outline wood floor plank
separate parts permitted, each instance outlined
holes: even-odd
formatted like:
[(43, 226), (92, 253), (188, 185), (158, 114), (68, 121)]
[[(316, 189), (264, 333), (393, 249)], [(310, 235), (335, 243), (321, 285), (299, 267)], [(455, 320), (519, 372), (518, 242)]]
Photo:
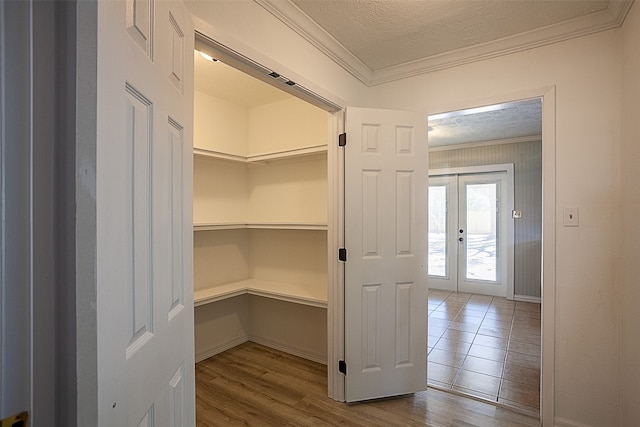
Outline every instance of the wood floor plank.
[(433, 389), (403, 397), (353, 404), (338, 403), (327, 397), (327, 379), (326, 366), (253, 343), (248, 342), (201, 362), (196, 365), (196, 398), (197, 426), (201, 427), (250, 425), (255, 426), (332, 426), (336, 425), (372, 427), (379, 426), (405, 426), (526, 427), (539, 425), (538, 419), (489, 404)]

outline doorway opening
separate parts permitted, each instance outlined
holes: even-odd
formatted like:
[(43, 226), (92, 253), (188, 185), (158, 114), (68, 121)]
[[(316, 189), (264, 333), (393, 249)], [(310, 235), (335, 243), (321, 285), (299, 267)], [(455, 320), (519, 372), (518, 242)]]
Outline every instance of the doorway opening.
[[(430, 386), (486, 400), (540, 416), (542, 349), (541, 345), (542, 235), (542, 101), (540, 97), (429, 116), (430, 217), (429, 232), (429, 253), (428, 382)], [(514, 203), (506, 209), (500, 204), (505, 194), (499, 195), (497, 188), (504, 190), (507, 183), (490, 171), (495, 164), (508, 164), (512, 169), (512, 188), (506, 191)], [(507, 269), (500, 269), (501, 261), (511, 272), (511, 283), (502, 291), (496, 284)], [(480, 178), (477, 172), (466, 168), (487, 168), (484, 182), (475, 182)], [(506, 262), (498, 254), (511, 250), (512, 257)], [(501, 240), (505, 235), (505, 229), (512, 233), (508, 240)]]
[[(195, 71), (194, 190), (194, 260), (195, 354), (197, 363), (249, 341), (331, 367), (329, 318), (333, 306), (328, 285), (337, 273), (327, 259), (338, 259), (333, 256), (335, 219), (331, 216), (336, 173), (331, 172), (337, 145), (328, 143), (337, 133), (336, 111), (341, 108), (326, 98), (196, 32)], [(332, 385), (329, 377), (329, 393)]]

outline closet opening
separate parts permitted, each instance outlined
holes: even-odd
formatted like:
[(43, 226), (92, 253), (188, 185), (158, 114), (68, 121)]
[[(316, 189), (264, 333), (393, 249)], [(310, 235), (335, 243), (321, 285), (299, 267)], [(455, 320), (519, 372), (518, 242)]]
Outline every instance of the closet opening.
[[(248, 341), (326, 365), (328, 361), (331, 309), (329, 284), (337, 273), (337, 267), (329, 259), (337, 259), (335, 236), (336, 221), (332, 204), (336, 173), (330, 172), (337, 149), (337, 113), (342, 107), (274, 70), (269, 69), (197, 32), (194, 55), (194, 175), (193, 179), (195, 359), (197, 363)], [(336, 139), (336, 148), (329, 143)]]
[(428, 275), (429, 291), (428, 324), (428, 382), (429, 386), (490, 401), (538, 416), (541, 411), (542, 345), (541, 334), (542, 329), (543, 155), (543, 117), (542, 98), (527, 99), (438, 114), (429, 115), (429, 246)]

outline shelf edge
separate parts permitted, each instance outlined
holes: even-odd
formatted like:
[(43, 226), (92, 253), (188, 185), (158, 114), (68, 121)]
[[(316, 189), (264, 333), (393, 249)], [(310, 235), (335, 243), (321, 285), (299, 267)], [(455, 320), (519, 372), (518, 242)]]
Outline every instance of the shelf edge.
[(271, 223), (250, 222), (246, 223), (199, 223), (193, 225), (193, 231), (212, 231), (219, 230), (242, 229), (260, 229), (283, 230), (309, 230), (326, 231), (328, 227), (327, 223)]
[(247, 164), (259, 164), (271, 161), (289, 159), (314, 155), (328, 152), (328, 145), (321, 145), (278, 151), (256, 154), (245, 156), (230, 154), (207, 149), (197, 148), (193, 148), (193, 154), (219, 160), (237, 162)]

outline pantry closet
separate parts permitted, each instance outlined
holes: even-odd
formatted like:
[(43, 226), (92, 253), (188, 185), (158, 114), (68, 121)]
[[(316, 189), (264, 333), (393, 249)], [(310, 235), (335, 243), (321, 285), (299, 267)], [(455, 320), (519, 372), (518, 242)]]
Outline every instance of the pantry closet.
[(207, 60), (195, 52), (194, 147), (194, 180), (193, 184), (195, 347), (196, 361), (200, 361), (249, 340), (323, 363), (327, 363), (327, 150), (329, 113), (224, 64)]

